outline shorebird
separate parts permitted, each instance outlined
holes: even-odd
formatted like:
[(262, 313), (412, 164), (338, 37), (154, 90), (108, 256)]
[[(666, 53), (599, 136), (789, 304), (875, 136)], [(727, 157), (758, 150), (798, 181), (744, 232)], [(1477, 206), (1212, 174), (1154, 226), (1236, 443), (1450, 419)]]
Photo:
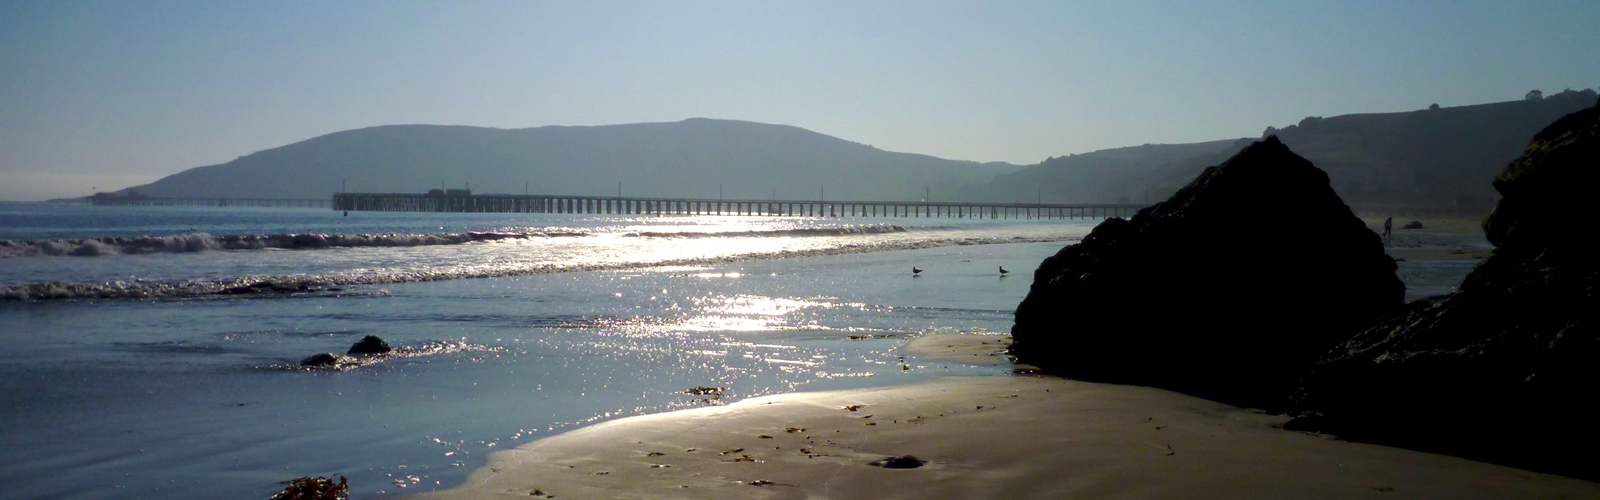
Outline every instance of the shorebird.
[(920, 272), (921, 274), (922, 270), (914, 266), (913, 267), (912, 271), (914, 277), (920, 277)]
[(1010, 273), (1006, 270), (1002, 267), (1004, 266), (999, 266), (999, 271), (1002, 277)]

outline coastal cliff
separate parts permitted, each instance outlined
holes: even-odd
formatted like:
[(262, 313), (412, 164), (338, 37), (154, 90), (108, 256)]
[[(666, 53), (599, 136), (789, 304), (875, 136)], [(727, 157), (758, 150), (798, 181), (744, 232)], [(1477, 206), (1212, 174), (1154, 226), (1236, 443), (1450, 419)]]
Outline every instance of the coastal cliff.
[(1600, 270), (1593, 248), (1584, 241), (1593, 237), (1600, 214), (1591, 193), (1600, 182), (1599, 106), (1564, 117), (1539, 133), (1493, 183), (1502, 196), (1493, 214), (1484, 223), (1485, 235), (1497, 248), (1449, 295), (1417, 303), (1355, 336), (1322, 358), (1293, 401), (1305, 415), (1292, 426), (1334, 433), (1346, 438), (1425, 449), (1590, 479), (1600, 479), (1592, 451), (1600, 442), (1600, 430), (1593, 427), (1588, 409), (1595, 388), (1600, 386), (1600, 331), (1594, 319), (1600, 308)]

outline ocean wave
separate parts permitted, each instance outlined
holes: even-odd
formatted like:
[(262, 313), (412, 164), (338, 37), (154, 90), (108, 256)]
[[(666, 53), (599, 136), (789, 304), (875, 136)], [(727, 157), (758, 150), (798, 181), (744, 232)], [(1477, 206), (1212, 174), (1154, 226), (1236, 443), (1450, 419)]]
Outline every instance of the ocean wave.
[(0, 301), (27, 301), (118, 299), (184, 299), (238, 297), (281, 297), (319, 294), (339, 296), (350, 295), (343, 287), (464, 279), (505, 277), (570, 272), (636, 269), (671, 266), (703, 266), (755, 260), (766, 260), (970, 245), (1069, 241), (1071, 237), (1014, 237), (935, 238), (906, 241), (886, 241), (851, 243), (829, 248), (759, 252), (719, 256), (600, 264), (569, 263), (516, 265), (499, 267), (486, 267), (469, 265), (432, 267), (415, 269), (388, 269), (357, 272), (352, 271), (315, 275), (252, 276), (217, 280), (204, 280), (164, 283), (141, 281), (120, 281), (101, 283), (27, 283), (0, 287)]
[(0, 241), (0, 258), (47, 256), (91, 256), (162, 253), (187, 253), (217, 250), (314, 249), (354, 247), (400, 247), (461, 244), (486, 241), (574, 236), (589, 236), (589, 232), (570, 232), (540, 231), (536, 232), (471, 232), (428, 234), (311, 234), (239, 235), (212, 236), (206, 233), (194, 233), (168, 236), (104, 237), (77, 239)]
[[(276, 249), (285, 250), (367, 247), (407, 247), (441, 245), (453, 245), (504, 240), (592, 236), (600, 234), (582, 230), (563, 229), (525, 232), (497, 232), (493, 231), (425, 234), (312, 234), (238, 235), (215, 236), (205, 233), (194, 233), (166, 236), (116, 237), (44, 240), (0, 240), (0, 258), (51, 256), (78, 256), (83, 257), (134, 254), (171, 253), (188, 253), (225, 250), (235, 251)], [(668, 238), (822, 236), (857, 235), (893, 233), (908, 231), (904, 226), (888, 224), (737, 232), (680, 231), (653, 231), (620, 233), (625, 237)]]
[(798, 237), (821, 236), (864, 235), (908, 232), (905, 226), (890, 224), (874, 224), (870, 225), (801, 228), (755, 231), (696, 232), (692, 231), (650, 231), (621, 233), (625, 237), (670, 238), (738, 237)]

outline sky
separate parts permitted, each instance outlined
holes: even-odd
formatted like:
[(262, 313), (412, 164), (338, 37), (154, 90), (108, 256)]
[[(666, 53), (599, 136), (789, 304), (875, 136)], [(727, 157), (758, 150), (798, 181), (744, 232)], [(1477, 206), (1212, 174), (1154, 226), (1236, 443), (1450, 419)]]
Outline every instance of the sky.
[(157, 1), (0, 0), (0, 200), (27, 201), (113, 190), (333, 132), (387, 124), (448, 124), (507, 128), (659, 122), (705, 117), (792, 125), (884, 149), (955, 159), (1033, 164), (1053, 156), (1148, 143), (1179, 143), (1251, 136), (1310, 117), (1515, 100), (1532, 90), (1600, 88), (1600, 3), (1595, 0), (1263, 2), (1227, 1), (725, 1)]

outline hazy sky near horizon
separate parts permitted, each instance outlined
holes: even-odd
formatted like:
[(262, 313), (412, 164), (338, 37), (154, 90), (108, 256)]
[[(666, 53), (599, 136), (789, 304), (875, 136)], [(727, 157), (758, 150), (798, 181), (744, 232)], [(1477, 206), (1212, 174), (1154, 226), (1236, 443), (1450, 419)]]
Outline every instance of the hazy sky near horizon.
[(1307, 116), (1396, 111), (1512, 100), (1532, 89), (1555, 91), (1600, 87), (1600, 1), (1098, 2), (1050, 1), (897, 2), (521, 1), (6, 1), (0, 2), (0, 200), (35, 200), (117, 189), (340, 130), (390, 124), (451, 124), (509, 128), (670, 121), (703, 116), (792, 125), (885, 149), (967, 160), (1034, 163), (1051, 156), (1146, 143), (1177, 143), (1259, 135), (1265, 127), (1292, 124)]

